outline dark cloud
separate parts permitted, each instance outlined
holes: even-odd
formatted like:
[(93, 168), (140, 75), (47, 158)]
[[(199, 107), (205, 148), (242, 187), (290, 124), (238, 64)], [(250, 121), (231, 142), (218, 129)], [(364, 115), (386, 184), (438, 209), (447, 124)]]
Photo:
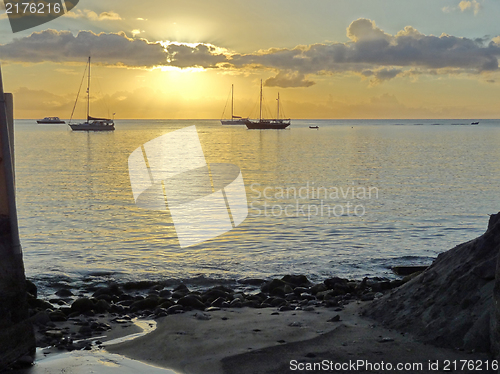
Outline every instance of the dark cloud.
[(216, 67), (216, 64), (227, 61), (227, 57), (225, 55), (217, 53), (216, 48), (212, 46), (203, 44), (198, 44), (194, 46), (190, 46), (185, 44), (169, 44), (166, 48), (170, 65), (182, 68), (191, 67), (195, 67), (212, 68)]
[(26, 37), (15, 39), (11, 42), (0, 46), (0, 57), (3, 61), (24, 62), (30, 62), (34, 63), (47, 61), (58, 62), (81, 62), (91, 55), (96, 62), (112, 65), (121, 65), (135, 67), (148, 67), (167, 64), (167, 56), (161, 43), (151, 43), (145, 40), (128, 38), (125, 34), (105, 33), (96, 34), (89, 31), (81, 31), (75, 36), (69, 31), (50, 30), (35, 32)]

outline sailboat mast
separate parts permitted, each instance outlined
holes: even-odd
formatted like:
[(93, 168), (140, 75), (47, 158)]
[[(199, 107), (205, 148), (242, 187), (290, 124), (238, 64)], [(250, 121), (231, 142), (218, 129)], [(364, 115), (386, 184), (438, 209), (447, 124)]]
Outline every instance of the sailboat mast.
[(231, 108), (231, 119), (235, 118), (234, 117), (233, 109), (234, 105), (234, 84), (232, 84), (231, 95), (232, 95)]
[(89, 121), (89, 115), (90, 97), (90, 71), (91, 65), (90, 66), (91, 58), (89, 55), (88, 62), (88, 79), (87, 96), (87, 121)]
[(261, 122), (262, 118), (262, 101), (263, 97), (262, 92), (262, 79), (261, 79), (260, 96), (260, 110), (259, 119)]
[(279, 93), (278, 91), (277, 106), (277, 119), (279, 119), (280, 114), (279, 99)]

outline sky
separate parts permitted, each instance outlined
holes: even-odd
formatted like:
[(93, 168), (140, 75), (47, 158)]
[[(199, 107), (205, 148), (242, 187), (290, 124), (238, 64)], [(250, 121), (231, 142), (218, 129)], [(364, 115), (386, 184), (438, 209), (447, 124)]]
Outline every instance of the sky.
[[(5, 91), (14, 93), (15, 118), (70, 117), (80, 85), (88, 56), (92, 55), (91, 116), (106, 116), (115, 113), (115, 119), (147, 118), (218, 119), (229, 114), (230, 85), (234, 85), (234, 110), (237, 115), (254, 118), (258, 115), (260, 84), (262, 79), (266, 117), (275, 117), (277, 93), (285, 116), (292, 118), (402, 118), (500, 118), (500, 75), (498, 61), (500, 54), (500, 2), (496, 0), (269, 0), (182, 0), (80, 0), (76, 7), (59, 18), (31, 29), (13, 33), (2, 2), (0, 13), (0, 60)], [(75, 117), (84, 118), (84, 110), (77, 106)]]

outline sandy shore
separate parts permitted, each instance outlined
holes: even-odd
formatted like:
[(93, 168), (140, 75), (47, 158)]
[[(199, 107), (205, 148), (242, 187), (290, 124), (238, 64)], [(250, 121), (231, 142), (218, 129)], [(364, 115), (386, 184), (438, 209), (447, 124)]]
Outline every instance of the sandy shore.
[[(146, 336), (106, 348), (107, 351), (171, 369), (178, 373), (191, 374), (266, 374), (326, 372), (384, 372), (376, 367), (358, 367), (354, 370), (309, 370), (307, 364), (321, 363), (325, 360), (344, 365), (357, 360), (362, 360), (372, 364), (390, 363), (395, 364), (422, 363), (422, 368), (416, 367), (410, 370), (390, 370), (403, 373), (430, 373), (443, 372), (434, 365), (431, 371), (429, 364), (437, 360), (440, 369), (444, 368), (445, 360), (488, 360), (487, 355), (439, 348), (417, 342), (411, 336), (388, 330), (365, 318), (358, 316), (363, 303), (353, 302), (342, 311), (336, 311), (331, 308), (317, 308), (313, 311), (296, 311), (278, 312), (274, 309), (255, 309), (247, 308), (223, 310), (211, 312), (190, 312), (166, 317), (159, 321), (157, 329)], [(341, 321), (328, 321), (338, 315)], [(453, 372), (471, 372), (458, 370)]]

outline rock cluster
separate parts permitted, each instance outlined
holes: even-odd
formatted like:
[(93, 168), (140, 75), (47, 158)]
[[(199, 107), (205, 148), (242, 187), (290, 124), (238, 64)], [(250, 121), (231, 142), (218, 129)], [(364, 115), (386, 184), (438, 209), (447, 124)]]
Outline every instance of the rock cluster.
[[(224, 308), (275, 308), (279, 311), (299, 310), (312, 311), (317, 307), (328, 307), (342, 309), (343, 305), (355, 300), (368, 301), (382, 296), (384, 292), (402, 284), (405, 280), (365, 279), (356, 281), (335, 277), (327, 279), (320, 283), (314, 284), (304, 275), (287, 275), (279, 279), (264, 280), (260, 279), (243, 279), (238, 281), (241, 287), (260, 287), (252, 292), (247, 292), (220, 285), (199, 291), (190, 290), (187, 285), (181, 284), (173, 288), (168, 288), (161, 282), (142, 281), (125, 283), (121, 285), (114, 283), (107, 286), (94, 289), (86, 296), (75, 297), (70, 289), (62, 289), (56, 292), (56, 297), (45, 300), (36, 298), (36, 286), (29, 281), (31, 317), (38, 330), (38, 346), (54, 345), (62, 349), (72, 350), (90, 347), (87, 342), (74, 343), (74, 340), (87, 338), (93, 335), (101, 334), (115, 325), (130, 325), (133, 317), (158, 318), (191, 310), (214, 311)], [(71, 332), (69, 326), (80, 326), (76, 331)], [(74, 290), (78, 294), (83, 295), (82, 291)], [(101, 322), (106, 317), (109, 323)]]

